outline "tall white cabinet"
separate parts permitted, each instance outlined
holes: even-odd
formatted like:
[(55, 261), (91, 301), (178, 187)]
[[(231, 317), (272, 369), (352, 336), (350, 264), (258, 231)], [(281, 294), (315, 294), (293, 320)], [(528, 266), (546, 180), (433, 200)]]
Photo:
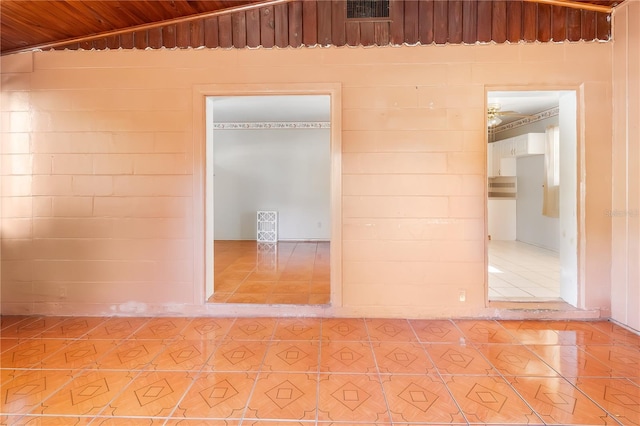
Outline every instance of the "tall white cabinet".
[(512, 196), (504, 193), (496, 194), (501, 196), (492, 196), (494, 190), (491, 186), (492, 183), (500, 181), (500, 186), (504, 187), (511, 181), (515, 182), (517, 174), (517, 157), (544, 154), (545, 140), (545, 133), (529, 133), (497, 141), (489, 144), (487, 150), (487, 171), (489, 180), (488, 219), (488, 232), (493, 240), (516, 240), (516, 198), (517, 188), (514, 183)]
[(545, 138), (545, 133), (528, 133), (490, 143), (488, 147), (487, 163), (488, 177), (503, 176), (516, 176), (516, 158), (523, 156), (544, 154)]

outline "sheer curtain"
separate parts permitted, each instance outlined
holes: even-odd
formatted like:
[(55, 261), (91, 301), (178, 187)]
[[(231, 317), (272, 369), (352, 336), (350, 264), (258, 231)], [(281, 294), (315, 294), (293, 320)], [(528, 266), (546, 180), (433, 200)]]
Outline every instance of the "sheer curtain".
[(559, 150), (559, 126), (548, 126), (546, 130), (545, 147), (544, 174), (543, 201), (543, 209), (542, 214), (545, 216), (559, 218), (559, 187), (560, 183), (559, 178), (560, 165)]

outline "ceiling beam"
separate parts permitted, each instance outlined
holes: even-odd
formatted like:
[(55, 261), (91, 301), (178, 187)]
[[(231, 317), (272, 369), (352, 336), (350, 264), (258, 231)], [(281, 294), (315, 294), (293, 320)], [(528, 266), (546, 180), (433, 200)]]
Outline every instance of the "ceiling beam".
[(231, 13), (251, 10), (268, 6), (291, 2), (292, 0), (263, 0), (255, 3), (208, 12), (146, 24), (139, 25), (95, 34), (91, 35), (72, 38), (59, 41), (41, 44), (1, 52), (3, 56), (5, 55), (30, 51), (51, 49), (69, 44), (84, 42), (138, 31), (142, 31), (170, 25), (194, 21)]
[(604, 13), (608, 14), (612, 12), (613, 7), (609, 6), (586, 3), (581, 2), (573, 0), (524, 0), (533, 3), (547, 4), (551, 5), (577, 9), (586, 10)]

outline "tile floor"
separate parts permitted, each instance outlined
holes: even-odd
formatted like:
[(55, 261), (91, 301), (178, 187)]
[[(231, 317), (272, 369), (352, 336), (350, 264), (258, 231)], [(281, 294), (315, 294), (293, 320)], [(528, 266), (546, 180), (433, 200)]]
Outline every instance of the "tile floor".
[(296, 242), (258, 243), (254, 241), (215, 241), (214, 250), (214, 294), (208, 301), (218, 303), (285, 304), (328, 304), (330, 297), (329, 254), (330, 242)]
[(518, 241), (509, 241), (491, 240), (489, 244), (489, 299), (493, 301), (560, 301), (560, 274), (559, 253)]
[(475, 424), (640, 425), (640, 336), (609, 322), (539, 321), (257, 318), (164, 318), (26, 317), (2, 316), (0, 346), (0, 424), (12, 425), (377, 425)]

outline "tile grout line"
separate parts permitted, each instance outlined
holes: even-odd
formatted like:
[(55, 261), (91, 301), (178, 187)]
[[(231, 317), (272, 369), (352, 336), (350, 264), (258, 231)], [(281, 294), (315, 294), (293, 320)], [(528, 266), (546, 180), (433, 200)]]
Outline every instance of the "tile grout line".
[[(437, 375), (440, 379), (444, 387), (452, 400), (458, 409), (463, 418), (469, 426), (470, 423), (469, 420), (466, 415), (466, 414), (460, 405), (447, 385), (442, 374), (433, 359), (431, 355), (422, 342), (416, 332), (411, 321), (408, 321), (410, 326), (420, 345), (427, 357), (434, 367)], [(464, 335), (453, 322), (452, 320), (447, 320), (451, 325), (458, 329), (460, 333), (464, 336)]]
[[(152, 370), (146, 370), (146, 367), (150, 366), (153, 362), (155, 360), (163, 354), (166, 349), (166, 345), (164, 349), (159, 352), (143, 366), (138, 370), (129, 370), (132, 371), (138, 371), (125, 386), (111, 398), (93, 418), (87, 426), (93, 424), (110, 406), (118, 398), (134, 383), (137, 378), (141, 376), (143, 372)], [(142, 324), (124, 339), (123, 338), (123, 343), (133, 338), (133, 341), (146, 340), (144, 339), (135, 339), (135, 334), (141, 330), (154, 319), (161, 318), (164, 317), (150, 317), (147, 321)], [(193, 319), (183, 327), (180, 332), (184, 331), (193, 320)], [(172, 340), (171, 338), (167, 339), (158, 339), (163, 341)], [(105, 354), (101, 359), (102, 359), (109, 354)], [(119, 417), (117, 416), (108, 416), (111, 417)], [(114, 350), (119, 346), (118, 345)]]
[[(554, 379), (561, 379), (575, 389), (601, 409), (610, 417), (619, 423), (613, 414), (602, 407), (595, 401), (570, 382), (570, 380), (559, 371), (550, 366), (547, 362), (530, 349), (527, 344), (522, 343), (518, 337), (514, 335), (497, 320), (495, 322), (499, 325), (526, 350), (545, 365), (558, 374), (558, 377), (551, 377)], [(481, 351), (480, 353), (498, 373), (502, 378), (511, 388), (540, 419), (546, 424), (545, 420), (542, 417), (529, 403), (524, 397), (507, 379), (507, 377), (487, 359)], [(515, 378), (522, 377), (550, 378), (547, 376), (540, 375), (532, 376), (523, 376), (511, 375)], [(579, 350), (582, 350), (577, 346), (575, 347)]]
[(371, 339), (371, 335), (369, 331), (369, 327), (365, 318), (363, 321), (367, 334), (367, 338), (369, 346), (370, 351), (371, 351), (376, 370), (376, 374), (378, 379), (378, 383), (380, 384), (382, 395), (385, 403), (387, 414), (389, 418), (389, 422), (393, 425), (393, 420), (391, 414), (391, 410), (386, 393), (384, 387), (375, 351), (374, 351)]
[[(192, 378), (190, 383), (185, 390), (183, 394), (176, 403), (173, 408), (168, 415), (163, 425), (165, 425), (171, 420), (172, 416), (177, 410), (181, 403), (194, 385), (195, 383), (203, 374), (204, 369), (206, 368), (209, 361), (216, 353), (220, 347), (219, 342), (224, 340), (235, 323), (237, 318), (234, 318), (233, 322), (229, 326), (226, 333), (222, 339), (216, 340), (216, 347), (203, 363), (200, 368)], [(194, 318), (190, 323), (186, 325), (182, 331), (186, 330), (190, 325), (196, 318)], [(188, 373), (191, 371), (182, 370)], [(203, 341), (202, 337), (199, 341)]]
[(267, 347), (264, 352), (263, 357), (258, 367), (252, 388), (249, 394), (243, 410), (241, 416), (238, 426), (242, 426), (245, 420), (245, 417), (248, 412), (250, 403), (253, 397), (253, 395), (257, 387), (258, 382), (263, 372), (262, 369), (268, 353), (273, 341), (277, 328), (280, 318), (275, 318), (276, 321), (270, 337), (267, 341)]
[[(84, 368), (81, 368), (76, 371), (70, 369), (71, 375), (70, 379), (61, 384), (57, 389), (52, 392), (35, 406), (21, 416), (18, 420), (22, 419), (22, 418), (31, 414), (35, 410), (50, 399), (65, 387), (72, 383), (82, 374), (89, 369), (86, 365)], [(62, 351), (74, 342), (81, 340), (83, 336), (94, 330), (111, 319), (109, 316), (106, 320), (79, 336), (71, 340), (71, 342), (65, 345), (58, 350), (53, 352), (51, 355), (43, 358), (40, 362), (41, 363)], [(56, 325), (50, 327), (43, 331), (44, 332), (56, 327)], [(108, 355), (106, 353), (97, 359), (101, 359)], [(146, 323), (141, 324), (137, 330), (146, 324)], [(66, 369), (58, 369), (56, 370), (67, 371)], [(31, 338), (35, 339), (36, 335)], [(48, 369), (40, 369), (44, 371)], [(93, 419), (89, 422), (92, 423)], [(33, 368), (29, 368), (30, 371)]]

